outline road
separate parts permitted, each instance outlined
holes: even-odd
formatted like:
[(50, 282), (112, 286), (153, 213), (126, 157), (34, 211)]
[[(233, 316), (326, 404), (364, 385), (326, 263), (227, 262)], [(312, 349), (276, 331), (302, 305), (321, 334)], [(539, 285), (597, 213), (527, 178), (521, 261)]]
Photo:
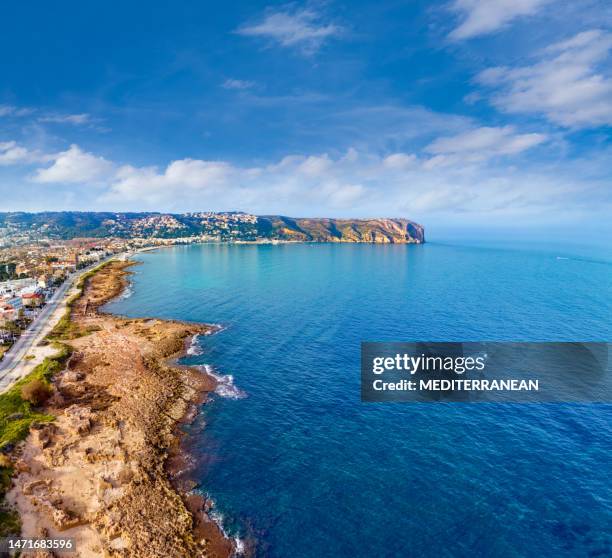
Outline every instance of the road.
[(5, 390), (14, 382), (26, 373), (15, 370), (25, 363), (24, 357), (35, 351), (40, 342), (47, 336), (65, 311), (65, 302), (72, 293), (68, 292), (74, 288), (78, 279), (86, 272), (117, 256), (113, 256), (102, 261), (96, 263), (70, 275), (56, 291), (52, 297), (32, 323), (22, 334), (12, 347), (5, 353), (4, 357), (0, 362), (0, 392)]

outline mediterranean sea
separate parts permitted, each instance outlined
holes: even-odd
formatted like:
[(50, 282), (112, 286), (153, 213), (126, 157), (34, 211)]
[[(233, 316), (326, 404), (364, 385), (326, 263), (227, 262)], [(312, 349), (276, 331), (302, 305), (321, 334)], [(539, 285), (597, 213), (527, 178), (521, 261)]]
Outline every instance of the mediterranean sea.
[(461, 557), (612, 556), (612, 404), (364, 403), (360, 401), (360, 342), (365, 341), (612, 341), (612, 256), (609, 250), (552, 245), (534, 246), (440, 240), (422, 245), (295, 244), (285, 245), (238, 245), (216, 244), (176, 247), (138, 255), (131, 295), (107, 305), (109, 311), (134, 316), (149, 316), (220, 324), (225, 329), (212, 336), (197, 339), (184, 363), (208, 367), (222, 379), (221, 389), (190, 427), (190, 450), (196, 458), (195, 476), (215, 504), (215, 512), (228, 533), (255, 547), (255, 556), (282, 558)]

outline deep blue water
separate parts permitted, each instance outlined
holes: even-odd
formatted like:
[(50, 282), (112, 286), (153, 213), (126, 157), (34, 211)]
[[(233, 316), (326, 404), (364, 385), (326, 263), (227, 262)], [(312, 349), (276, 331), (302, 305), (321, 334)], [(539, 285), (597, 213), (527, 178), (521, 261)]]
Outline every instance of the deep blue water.
[(247, 398), (216, 397), (192, 427), (192, 450), (199, 456), (197, 476), (216, 503), (228, 531), (256, 541), (256, 555), (286, 558), (444, 556), (612, 556), (612, 405), (513, 404), (361, 404), (359, 394), (359, 357), (361, 340), (535, 340), (612, 340), (612, 256), (599, 249), (503, 247), (433, 243), (420, 246), (322, 245), (251, 246), (211, 245), (172, 248), (139, 256), (143, 263), (134, 277), (134, 295), (110, 304), (110, 310), (134, 316), (153, 316), (219, 323), (227, 329), (199, 341), (204, 354), (188, 357), (185, 362), (212, 365), (218, 374), (230, 375)]

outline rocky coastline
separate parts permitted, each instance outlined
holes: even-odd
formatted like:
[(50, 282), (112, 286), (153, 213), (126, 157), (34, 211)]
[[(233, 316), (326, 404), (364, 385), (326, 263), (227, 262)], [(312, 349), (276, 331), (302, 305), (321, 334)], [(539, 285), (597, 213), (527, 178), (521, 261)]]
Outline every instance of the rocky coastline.
[[(79, 557), (189, 558), (194, 557), (229, 558), (235, 551), (234, 544), (208, 516), (210, 503), (192, 492), (193, 485), (178, 474), (181, 462), (185, 461), (180, 442), (182, 424), (195, 416), (196, 410), (216, 387), (215, 379), (197, 369), (175, 364), (193, 336), (213, 333), (216, 326), (155, 319), (130, 319), (99, 312), (101, 306), (121, 293), (127, 285), (130, 262), (112, 261), (86, 278), (79, 298), (73, 302), (68, 320), (55, 339), (71, 352), (64, 369), (53, 377), (51, 398), (45, 403), (44, 412), (56, 418), (51, 422), (33, 425), (28, 438), (15, 449), (13, 457), (15, 473), (13, 487), (7, 497), (19, 512), (23, 537), (42, 538), (74, 538)], [(34, 556), (63, 556), (39, 552)]]

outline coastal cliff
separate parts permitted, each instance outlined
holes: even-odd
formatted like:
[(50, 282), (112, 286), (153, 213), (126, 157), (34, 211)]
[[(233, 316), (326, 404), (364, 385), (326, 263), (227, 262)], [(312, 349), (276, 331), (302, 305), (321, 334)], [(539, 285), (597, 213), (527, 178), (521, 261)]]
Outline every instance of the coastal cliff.
[(258, 218), (258, 227), (260, 236), (285, 240), (320, 242), (402, 243), (422, 243), (425, 239), (423, 226), (406, 219), (367, 219), (293, 218), (278, 216), (263, 216)]
[(69, 316), (54, 333), (55, 340), (67, 347), (71, 355), (64, 369), (52, 378), (52, 396), (43, 407), (54, 421), (34, 424), (25, 442), (12, 455), (16, 474), (13, 488), (7, 496), (21, 515), (21, 536), (36, 538), (69, 537), (75, 539), (79, 557), (103, 557), (164, 558), (171, 556), (228, 558), (233, 553), (233, 544), (207, 515), (210, 503), (186, 491), (191, 488), (175, 470), (173, 463), (180, 462), (180, 425), (217, 385), (214, 378), (195, 369), (177, 365), (175, 360), (192, 336), (210, 334), (216, 329), (212, 326), (154, 319), (127, 319), (99, 313), (97, 309), (124, 289), (130, 263), (113, 261), (88, 277), (84, 284), (82, 295), (72, 304)]
[(31, 213), (16, 212), (12, 213), (0, 213), (0, 241), (4, 238), (11, 240), (71, 239), (80, 237), (103, 238), (199, 238), (203, 240), (242, 241), (358, 242), (371, 243), (421, 243), (425, 241), (424, 229), (422, 225), (403, 218), (342, 219), (324, 218), (295, 218), (277, 215), (258, 216), (241, 212), (201, 212), (174, 214), (152, 213), (70, 212), (53, 212)]

